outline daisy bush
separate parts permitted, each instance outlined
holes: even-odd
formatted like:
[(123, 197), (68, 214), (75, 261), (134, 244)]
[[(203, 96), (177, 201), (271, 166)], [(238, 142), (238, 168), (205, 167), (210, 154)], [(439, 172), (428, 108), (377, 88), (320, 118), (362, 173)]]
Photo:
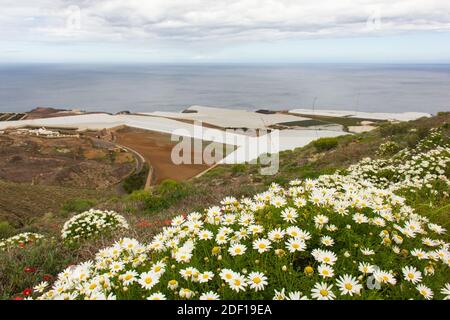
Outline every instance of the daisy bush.
[(395, 142), (393, 141), (389, 141), (385, 143), (382, 143), (379, 147), (377, 151), (377, 155), (381, 155), (380, 156), (392, 154), (401, 149), (399, 145)]
[(129, 227), (125, 218), (117, 213), (112, 211), (105, 211), (92, 209), (90, 210), (74, 216), (64, 224), (61, 235), (64, 240), (71, 242), (87, 238), (93, 237), (97, 235), (119, 229), (128, 229)]
[(206, 300), (223, 299), (316, 299), (321, 300), (344, 299), (450, 299), (449, 273), (450, 259), (449, 245), (446, 241), (447, 230), (415, 212), (399, 194), (404, 189), (417, 190), (437, 181), (449, 185), (449, 147), (444, 140), (435, 140), (429, 145), (421, 144), (416, 148), (404, 150), (390, 160), (364, 160), (347, 171), (314, 179), (293, 180), (285, 187), (273, 183), (267, 191), (249, 198), (237, 199), (229, 196), (218, 205), (199, 212), (177, 217), (148, 243), (142, 243), (135, 239), (125, 238), (98, 252), (95, 259), (68, 268), (61, 272), (51, 287), (39, 289), (41, 293), (32, 296), (37, 299), (196, 299)]
[(8, 250), (14, 248), (23, 248), (42, 240), (44, 237), (43, 235), (36, 233), (24, 232), (26, 233), (21, 233), (6, 239), (1, 239), (0, 242), (0, 251), (3, 251)]

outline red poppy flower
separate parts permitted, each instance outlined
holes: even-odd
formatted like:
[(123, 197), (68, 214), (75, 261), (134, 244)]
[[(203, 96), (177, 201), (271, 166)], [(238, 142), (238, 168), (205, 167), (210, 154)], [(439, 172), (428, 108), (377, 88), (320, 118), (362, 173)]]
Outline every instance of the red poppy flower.
[(13, 296), (12, 300), (22, 300), (25, 298), (18, 296), (14, 297)]
[(37, 271), (37, 269), (32, 267), (25, 267), (24, 270), (25, 273), (33, 273)]
[(19, 247), (24, 248), (25, 247), (25, 243), (21, 242), (17, 245), (19, 245)]
[(33, 290), (31, 288), (27, 288), (23, 290), (22, 294), (25, 296), (29, 296), (32, 292)]
[(50, 275), (47, 274), (43, 276), (43, 280), (46, 281), (51, 281), (53, 277), (54, 276)]

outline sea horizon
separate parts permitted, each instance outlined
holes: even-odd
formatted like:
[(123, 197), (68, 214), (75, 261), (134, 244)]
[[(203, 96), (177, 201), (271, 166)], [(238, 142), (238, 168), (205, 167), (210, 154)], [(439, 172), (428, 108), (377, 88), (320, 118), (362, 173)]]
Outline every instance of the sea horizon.
[(239, 62), (217, 63), (62, 63), (50, 63), (0, 63), (0, 112), (25, 112), (37, 107), (51, 107), (65, 109), (79, 109), (90, 111), (117, 112), (127, 110), (134, 112), (181, 111), (192, 105), (201, 105), (225, 108), (255, 110), (259, 109), (282, 110), (300, 108), (330, 109), (375, 112), (395, 112), (418, 111), (433, 113), (450, 110), (450, 63), (297, 63), (291, 62), (281, 63)]

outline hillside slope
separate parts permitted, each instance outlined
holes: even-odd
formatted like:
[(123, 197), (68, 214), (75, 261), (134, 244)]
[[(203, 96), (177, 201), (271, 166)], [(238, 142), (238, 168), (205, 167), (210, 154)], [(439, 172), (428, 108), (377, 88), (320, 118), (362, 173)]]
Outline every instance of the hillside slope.
[[(305, 148), (281, 154), (280, 171), (276, 176), (260, 176), (257, 166), (219, 167), (189, 184), (166, 182), (149, 193), (140, 191), (123, 198), (114, 198), (102, 204), (102, 208), (114, 209), (123, 214), (128, 222), (102, 211), (85, 213), (79, 226), (76, 215), (64, 226), (64, 241), (40, 240), (23, 250), (14, 249), (14, 241), (1, 257), (0, 284), (4, 299), (16, 294), (26, 287), (37, 284), (44, 274), (63, 270), (65, 266), (93, 258), (96, 251), (124, 236), (132, 237), (137, 240), (124, 239), (97, 254), (95, 267), (90, 263), (83, 263), (59, 276), (53, 290), (37, 287), (32, 297), (53, 298), (61, 295), (66, 298), (181, 298), (266, 299), (275, 298), (352, 299), (419, 299), (444, 298), (449, 295), (448, 270), (450, 255), (447, 245), (449, 221), (448, 179), (450, 175), (449, 155), (450, 115), (446, 113), (430, 119), (385, 126), (375, 132), (313, 143)], [(364, 281), (373, 276), (380, 283), (380, 290), (368, 287)], [(21, 277), (20, 272), (31, 265), (37, 270), (32, 275)], [(153, 233), (161, 231), (161, 225), (172, 224), (154, 238)], [(115, 284), (99, 287), (99, 279)], [(368, 155), (380, 160), (365, 160)], [(252, 196), (238, 200), (234, 196)], [(45, 250), (47, 259), (42, 259), (41, 254)], [(33, 290), (22, 293), (28, 296)], [(80, 279), (79, 274), (89, 275)]]

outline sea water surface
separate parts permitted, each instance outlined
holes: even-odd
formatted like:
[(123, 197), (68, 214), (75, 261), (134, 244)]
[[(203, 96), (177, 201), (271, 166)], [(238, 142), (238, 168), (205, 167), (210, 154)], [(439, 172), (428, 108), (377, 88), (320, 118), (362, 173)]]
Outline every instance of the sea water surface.
[(388, 112), (417, 111), (433, 113), (450, 110), (450, 65), (316, 64), (276, 64), (268, 65), (234, 64), (148, 65), (98, 65), (30, 64), (12, 65), (2, 64), (0, 68), (0, 111), (27, 111), (36, 107), (49, 107), (114, 112), (126, 110), (145, 112), (158, 111), (180, 111), (192, 105), (200, 105), (254, 110), (262, 108), (278, 110), (298, 108), (335, 109)]

